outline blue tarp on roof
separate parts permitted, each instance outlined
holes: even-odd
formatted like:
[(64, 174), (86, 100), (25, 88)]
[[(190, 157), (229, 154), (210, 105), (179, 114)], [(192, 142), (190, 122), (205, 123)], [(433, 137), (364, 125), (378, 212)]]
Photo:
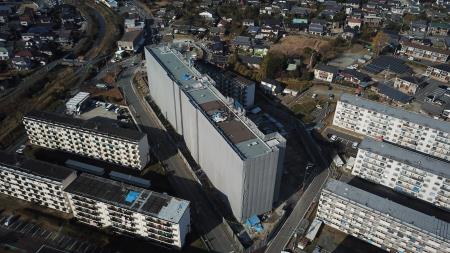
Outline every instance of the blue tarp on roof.
[(258, 233), (263, 231), (263, 228), (261, 224), (260, 220), (257, 215), (255, 215), (251, 217), (244, 223), (248, 226), (253, 229)]
[(134, 191), (130, 191), (127, 195), (125, 201), (130, 203), (137, 199), (138, 195), (139, 197), (139, 192)]

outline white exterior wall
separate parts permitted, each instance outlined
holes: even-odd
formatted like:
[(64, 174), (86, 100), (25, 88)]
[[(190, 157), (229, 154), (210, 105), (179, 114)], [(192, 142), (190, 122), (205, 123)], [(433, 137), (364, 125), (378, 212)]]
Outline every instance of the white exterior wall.
[(363, 149), (359, 149), (352, 173), (354, 175), (390, 188), (415, 197), (436, 205), (450, 210), (450, 179), (436, 175), (413, 166), (397, 161), (390, 159)]
[(330, 82), (330, 84), (333, 80), (334, 74), (332, 73), (327, 72), (316, 69), (314, 71), (314, 75), (315, 79), (321, 80), (323, 81)]
[(138, 169), (143, 169), (150, 159), (148, 142), (146, 134), (139, 142), (135, 142), (128, 140), (87, 131), (76, 128), (70, 128), (65, 126), (43, 121), (39, 121), (29, 118), (24, 118), (23, 122), (29, 139), (32, 144), (51, 149), (56, 149), (78, 154), (110, 162)]
[[(162, 113), (178, 134), (182, 135), (193, 158), (206, 174), (215, 187), (222, 193), (222, 197), (228, 201), (235, 217), (242, 221), (256, 214), (260, 214), (270, 211), (278, 193), (278, 182), (282, 168), (284, 153), (277, 148), (259, 157), (248, 160), (240, 156), (230, 143), (218, 131), (197, 106), (169, 76), (167, 72), (151, 54), (145, 48), (147, 70), (151, 97)], [(254, 181), (251, 177), (257, 177), (261, 181)]]
[(71, 211), (69, 203), (67, 199), (67, 195), (64, 191), (65, 187), (76, 178), (76, 172), (74, 172), (64, 180), (61, 182), (56, 181), (46, 178), (5, 167), (0, 165), (0, 193), (4, 194), (23, 200), (38, 204), (39, 205), (66, 213), (70, 213)]
[(77, 220), (88, 225), (103, 228), (110, 228), (113, 232), (121, 234), (124, 233), (131, 234), (160, 243), (161, 244), (178, 248), (182, 248), (184, 244), (186, 235), (190, 229), (190, 216), (189, 209), (184, 213), (178, 224), (173, 223), (142, 213), (136, 212), (106, 203), (101, 202), (81, 196), (73, 194), (68, 194), (74, 215)]
[(413, 252), (436, 253), (446, 253), (450, 252), (450, 242), (444, 238), (435, 235), (423, 230), (403, 221), (392, 217), (387, 214), (376, 211), (366, 206), (353, 201), (341, 196), (339, 196), (328, 190), (324, 189), (319, 200), (319, 207), (317, 213), (317, 217), (327, 225), (388, 251), (393, 252)]
[(338, 101), (333, 121), (333, 125), (365, 135), (374, 138), (382, 138), (387, 141), (406, 147), (434, 156), (450, 161), (450, 133), (444, 132), (438, 130), (412, 123), (406, 120), (392, 117), (381, 112), (377, 112), (340, 101)]

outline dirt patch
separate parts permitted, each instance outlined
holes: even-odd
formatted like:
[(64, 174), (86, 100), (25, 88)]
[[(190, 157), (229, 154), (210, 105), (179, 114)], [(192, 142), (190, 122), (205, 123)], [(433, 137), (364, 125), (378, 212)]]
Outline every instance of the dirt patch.
[(304, 49), (309, 48), (317, 50), (322, 55), (326, 53), (330, 50), (332, 46), (330, 41), (324, 39), (304, 37), (305, 36), (288, 36), (280, 40), (280, 42), (271, 46), (270, 51), (272, 51), (283, 54), (289, 56), (299, 56), (304, 55)]

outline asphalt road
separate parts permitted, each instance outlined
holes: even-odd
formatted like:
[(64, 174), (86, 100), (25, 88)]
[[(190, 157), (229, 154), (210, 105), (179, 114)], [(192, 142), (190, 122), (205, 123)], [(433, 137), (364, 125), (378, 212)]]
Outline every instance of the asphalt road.
[[(265, 99), (267, 103), (258, 104), (263, 110), (275, 115), (289, 128), (294, 130), (303, 144), (309, 158), (315, 165), (314, 169), (306, 180), (305, 185), (306, 189), (294, 207), (292, 211), (276, 235), (270, 242), (265, 252), (272, 253), (279, 253), (284, 249), (304, 216), (315, 199), (320, 193), (322, 187), (326, 181), (329, 175), (329, 169), (330, 159), (324, 156), (322, 151), (302, 122), (289, 113), (287, 113), (285, 109), (279, 108), (280, 105), (273, 102), (269, 99)], [(261, 97), (261, 92), (257, 94)]]
[(132, 67), (123, 71), (117, 83), (122, 88), (125, 98), (136, 121), (140, 125), (142, 130), (147, 133), (150, 146), (152, 147), (155, 155), (160, 158), (171, 176), (169, 176), (169, 181), (181, 197), (191, 201), (191, 214), (193, 218), (192, 224), (204, 238), (211, 249), (216, 252), (238, 252), (231, 237), (222, 224), (222, 218), (217, 215), (206, 197), (184, 162), (176, 152), (177, 148), (174, 143), (170, 140), (168, 133), (159, 126), (155, 113), (151, 110), (146, 101), (139, 97), (136, 92), (131, 83), (132, 77), (136, 67)]

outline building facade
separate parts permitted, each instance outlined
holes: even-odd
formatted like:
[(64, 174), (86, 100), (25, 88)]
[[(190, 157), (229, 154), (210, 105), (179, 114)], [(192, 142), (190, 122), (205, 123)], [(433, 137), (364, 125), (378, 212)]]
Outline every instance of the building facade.
[(450, 123), (439, 120), (423, 115), (392, 107), (366, 99), (348, 94), (343, 94), (337, 104), (333, 121), (333, 125), (364, 135), (377, 139), (381, 139), (449, 161), (450, 159)]
[(433, 79), (445, 82), (450, 83), (450, 65), (446, 64), (438, 64), (440, 65), (430, 66), (428, 67), (426, 71), (425, 75)]
[(360, 143), (357, 156), (353, 167), (352, 174), (362, 178), (388, 187), (397, 191), (423, 200), (442, 208), (450, 210), (450, 170), (450, 163), (445, 162), (431, 157), (384, 142), (375, 140), (370, 138), (366, 138)]
[(385, 250), (391, 252), (409, 252), (442, 253), (450, 252), (450, 224), (427, 214), (419, 212), (389, 200), (362, 190), (339, 181), (331, 180), (326, 185), (321, 194), (317, 214), (318, 219), (322, 220), (325, 224), (337, 229)]
[(186, 234), (190, 231), (190, 218), (189, 201), (178, 199), (165, 194), (161, 194), (115, 181), (86, 174), (82, 174), (71, 184), (66, 189), (76, 219), (85, 224), (105, 229), (109, 228), (112, 232), (140, 237), (166, 246), (180, 248), (184, 246)]
[(397, 77), (394, 82), (394, 87), (402, 92), (410, 95), (414, 95), (417, 91), (423, 84), (422, 80), (419, 79), (411, 76), (407, 76), (403, 77)]
[(408, 56), (416, 58), (430, 61), (440, 63), (445, 63), (448, 59), (450, 55), (450, 51), (436, 48), (419, 44), (417, 44), (410, 42), (405, 41), (400, 43), (402, 46), (400, 52)]
[(4, 194), (42, 206), (67, 213), (71, 213), (70, 205), (64, 190), (76, 177), (76, 172), (67, 168), (32, 159), (27, 158), (13, 154), (4, 153), (2, 150), (0, 153), (0, 193)]
[(335, 67), (328, 65), (318, 65), (314, 70), (314, 78), (318, 80), (329, 82), (333, 82), (337, 75), (338, 75), (339, 69)]
[(150, 93), (153, 100), (178, 134), (182, 135), (193, 158), (201, 167), (215, 187), (222, 193), (224, 201), (229, 204), (233, 213), (238, 220), (242, 221), (256, 214), (261, 214), (271, 210), (273, 203), (277, 199), (284, 157), (285, 139), (278, 133), (264, 135), (250, 119), (246, 118), (243, 111), (234, 107), (233, 102), (225, 97), (215, 88), (214, 81), (207, 76), (201, 75), (184, 57), (180, 52), (166, 46), (164, 47), (147, 47), (145, 51)]
[(51, 149), (55, 149), (69, 152), (137, 169), (143, 169), (150, 159), (147, 135), (140, 132), (111, 126), (90, 120), (85, 121), (80, 119), (71, 118), (41, 111), (34, 111), (24, 116), (23, 121), (29, 139), (32, 144)]

